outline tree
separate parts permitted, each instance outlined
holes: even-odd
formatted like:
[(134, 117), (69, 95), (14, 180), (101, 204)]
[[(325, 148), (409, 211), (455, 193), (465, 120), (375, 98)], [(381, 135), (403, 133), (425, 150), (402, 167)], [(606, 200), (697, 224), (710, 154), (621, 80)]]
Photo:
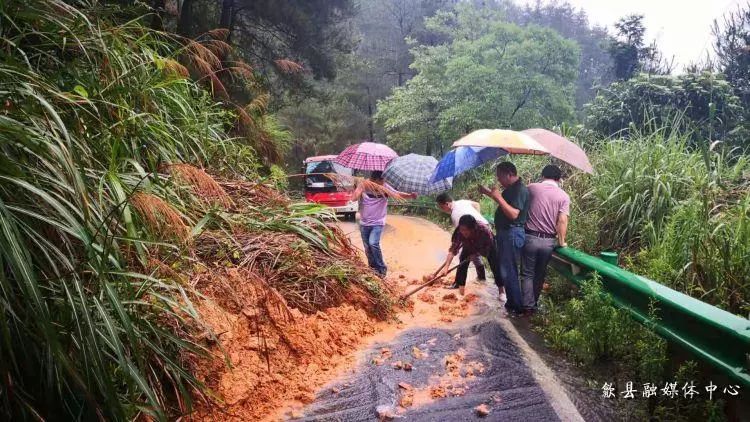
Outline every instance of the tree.
[(372, 124), (371, 99), (361, 95), (363, 91), (362, 73), (370, 69), (370, 64), (355, 55), (350, 54), (338, 57), (337, 66), (341, 71), (334, 82), (320, 81), (315, 84), (316, 94), (297, 103), (291, 103), (277, 112), (280, 120), (293, 134), (293, 146), (287, 158), (287, 164), (294, 168), (307, 156), (339, 152), (350, 143), (365, 139), (382, 139), (382, 136)]
[(417, 46), (412, 51), (415, 58), (412, 68), (418, 72), (416, 76), (379, 104), (377, 118), (383, 123), (388, 135), (388, 142), (401, 150), (421, 150), (428, 154), (471, 130), (486, 127), (525, 128), (535, 126), (550, 126), (572, 118), (574, 109), (573, 96), (578, 64), (579, 50), (573, 41), (565, 40), (553, 31), (531, 25), (525, 28), (503, 22), (502, 16), (498, 11), (461, 4), (454, 11), (440, 12), (427, 21), (427, 28), (446, 37), (447, 43), (434, 46)]
[(554, 30), (564, 37), (576, 41), (580, 47), (581, 53), (576, 91), (576, 108), (581, 111), (584, 105), (594, 98), (598, 86), (606, 86), (613, 81), (613, 60), (607, 48), (613, 40), (605, 28), (590, 24), (585, 11), (575, 9), (569, 2), (550, 2), (546, 4), (542, 4), (541, 0), (537, 0), (533, 5), (529, 4), (522, 9), (516, 7), (511, 4), (505, 4), (505, 12), (508, 20), (519, 25), (524, 26), (531, 24), (549, 28)]
[(618, 134), (627, 136), (630, 131), (649, 132), (667, 127), (679, 131), (691, 131), (696, 144), (716, 140), (722, 140), (738, 145), (744, 142), (740, 127), (743, 122), (743, 109), (737, 96), (733, 93), (732, 88), (722, 74), (703, 72), (686, 74), (677, 76), (641, 74), (629, 80), (616, 82), (601, 91), (587, 108), (586, 126), (605, 136)]
[(649, 45), (644, 44), (645, 28), (643, 21), (643, 15), (630, 15), (620, 19), (615, 25), (617, 33), (616, 39), (611, 42), (609, 50), (613, 60), (613, 69), (615, 78), (619, 80), (626, 80), (641, 72), (652, 74), (670, 74), (674, 63), (666, 60), (658, 49), (655, 42)]
[[(182, 0), (178, 15), (168, 28), (185, 37), (192, 38), (218, 28), (229, 30), (227, 41), (236, 47), (236, 54), (265, 74), (289, 83), (300, 83), (299, 78), (289, 76), (289, 61), (301, 64), (317, 79), (331, 79), (335, 77), (335, 56), (343, 51), (352, 51), (351, 35), (346, 25), (354, 13), (354, 0)], [(164, 0), (152, 0), (152, 5), (158, 15), (164, 7)]]
[(714, 47), (718, 69), (724, 73), (746, 110), (750, 110), (750, 3), (743, 8), (739, 8), (724, 17), (723, 26), (718, 21), (714, 21), (712, 31), (715, 38)]

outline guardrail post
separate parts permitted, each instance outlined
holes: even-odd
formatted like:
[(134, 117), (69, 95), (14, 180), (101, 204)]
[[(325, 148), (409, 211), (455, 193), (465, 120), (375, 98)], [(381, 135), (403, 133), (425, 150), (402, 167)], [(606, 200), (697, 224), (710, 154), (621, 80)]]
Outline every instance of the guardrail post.
[(610, 264), (618, 266), (618, 253), (614, 251), (602, 251), (599, 255), (600, 259)]

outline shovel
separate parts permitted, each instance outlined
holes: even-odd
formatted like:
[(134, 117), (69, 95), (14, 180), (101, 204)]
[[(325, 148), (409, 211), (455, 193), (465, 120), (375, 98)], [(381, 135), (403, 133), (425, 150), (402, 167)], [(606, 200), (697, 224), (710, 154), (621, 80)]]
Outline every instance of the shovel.
[[(430, 279), (426, 282), (422, 284), (415, 289), (410, 292), (405, 294), (400, 297), (400, 300), (404, 300), (412, 295), (417, 292), (430, 285), (442, 277), (439, 277), (438, 274), (444, 267), (445, 263), (443, 263), (432, 275)], [(461, 265), (470, 261), (471, 260), (467, 258), (466, 260), (462, 261), (458, 264), (450, 268), (446, 274), (447, 275), (452, 272)]]

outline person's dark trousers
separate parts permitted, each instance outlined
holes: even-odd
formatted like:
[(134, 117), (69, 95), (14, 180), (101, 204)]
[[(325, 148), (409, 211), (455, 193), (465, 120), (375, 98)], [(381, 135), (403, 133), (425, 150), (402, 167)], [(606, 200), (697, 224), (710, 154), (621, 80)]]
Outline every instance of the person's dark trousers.
[(472, 259), (472, 263), (473, 263), (476, 270), (478, 280), (485, 280), (486, 278), (486, 273), (484, 264), (482, 262), (481, 256), (477, 255)]
[(509, 311), (520, 312), (522, 309), (522, 298), (519, 277), (518, 266), (520, 262), (520, 258), (525, 239), (525, 233), (523, 227), (512, 227), (508, 229), (498, 229), (496, 238), (499, 257), (499, 268), (500, 278), (504, 286), (507, 300), (505, 306)]
[[(458, 266), (456, 274), (455, 283), (458, 286), (465, 286), (467, 278), (469, 265), (471, 261), (467, 259), (467, 255), (462, 250), (459, 256), (459, 261), (463, 263)], [(498, 279), (495, 262), (497, 262), (497, 254), (496, 249), (493, 244), (486, 257), (490, 265), (490, 269), (496, 280)], [(476, 256), (481, 260), (479, 255)], [(484, 273), (484, 266), (482, 266), (483, 271)]]
[(550, 238), (538, 237), (532, 234), (526, 234), (526, 238), (522, 253), (522, 263), (521, 286), (523, 297), (523, 308), (529, 310), (536, 309), (546, 274), (547, 266), (551, 258), (555, 245), (555, 238)]
[(360, 231), (369, 266), (382, 277), (385, 277), (387, 272), (387, 267), (384, 261), (380, 245), (380, 241), (383, 229), (384, 226), (360, 226)]

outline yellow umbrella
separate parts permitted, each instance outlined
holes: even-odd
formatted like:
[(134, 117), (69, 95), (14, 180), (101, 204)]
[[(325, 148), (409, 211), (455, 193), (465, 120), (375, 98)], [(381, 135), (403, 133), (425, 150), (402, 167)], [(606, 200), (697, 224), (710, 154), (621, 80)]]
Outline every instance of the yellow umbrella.
[(501, 129), (480, 129), (472, 132), (457, 141), (453, 143), (453, 147), (466, 146), (500, 148), (512, 154), (543, 155), (551, 152), (533, 138), (527, 134), (517, 131)]

